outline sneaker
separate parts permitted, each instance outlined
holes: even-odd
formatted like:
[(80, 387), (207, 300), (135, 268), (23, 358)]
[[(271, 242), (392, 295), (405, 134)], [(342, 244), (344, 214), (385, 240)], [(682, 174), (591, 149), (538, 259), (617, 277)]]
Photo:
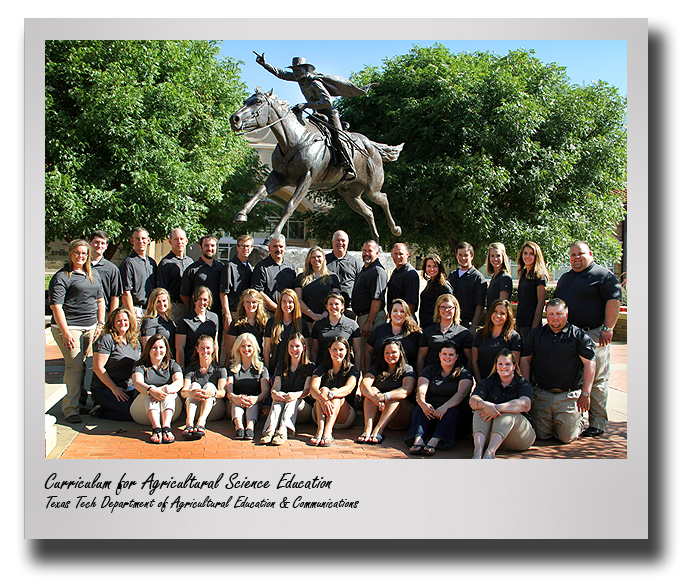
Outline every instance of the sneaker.
[(270, 430), (266, 430), (260, 439), (259, 443), (263, 445), (270, 444), (272, 440), (272, 431)]

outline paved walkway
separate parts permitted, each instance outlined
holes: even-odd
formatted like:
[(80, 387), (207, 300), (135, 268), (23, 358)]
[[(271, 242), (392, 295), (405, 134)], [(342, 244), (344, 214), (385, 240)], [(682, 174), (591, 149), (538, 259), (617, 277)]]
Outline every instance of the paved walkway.
[[(258, 445), (261, 427), (257, 427), (256, 442), (233, 440), (231, 423), (227, 420), (209, 422), (206, 437), (195, 441), (183, 440), (184, 415), (180, 415), (172, 427), (177, 442), (169, 445), (154, 445), (149, 443), (150, 428), (133, 422), (120, 422), (83, 416), (83, 422), (76, 425), (67, 424), (58, 405), (49, 412), (58, 419), (58, 443), (48, 459), (328, 459), (470, 459), (473, 451), (472, 439), (460, 439), (453, 448), (439, 451), (432, 457), (411, 457), (404, 441), (405, 431), (388, 431), (384, 443), (378, 446), (356, 444), (355, 439), (362, 431), (362, 413), (350, 429), (335, 431), (335, 443), (329, 448), (312, 447), (306, 444), (316, 429), (312, 423), (298, 425), (298, 435), (280, 447)], [(611, 350), (611, 374), (609, 408), (610, 422), (605, 435), (597, 438), (582, 438), (568, 445), (564, 445), (554, 440), (538, 441), (528, 451), (520, 453), (498, 451), (496, 457), (519, 459), (544, 458), (627, 458), (627, 349), (625, 343), (613, 343)], [(47, 329), (45, 361), (46, 383), (62, 382), (64, 364), (59, 350)]]

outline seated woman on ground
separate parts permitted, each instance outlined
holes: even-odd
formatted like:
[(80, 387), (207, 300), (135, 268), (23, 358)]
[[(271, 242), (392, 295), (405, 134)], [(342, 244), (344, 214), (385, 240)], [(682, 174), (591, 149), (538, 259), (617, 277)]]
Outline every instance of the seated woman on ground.
[(348, 341), (343, 336), (336, 336), (329, 344), (324, 364), (316, 367), (311, 379), (310, 394), (315, 400), (313, 418), (317, 423), (317, 432), (309, 441), (309, 445), (324, 447), (330, 446), (334, 443), (333, 428), (347, 428), (352, 424), (356, 416), (351, 397), (357, 385), (359, 373), (355, 366), (350, 362), (350, 349)]
[(277, 365), (271, 390), (272, 405), (264, 427), (264, 432), (260, 440), (261, 444), (283, 445), (287, 439), (289, 432), (291, 436), (295, 436), (295, 424), (298, 413), (304, 410), (310, 410), (309, 405), (303, 399), (309, 395), (311, 376), (315, 368), (314, 364), (308, 361), (306, 338), (300, 333), (293, 333), (287, 343), (285, 359)]
[(141, 347), (137, 322), (133, 314), (125, 308), (121, 307), (110, 312), (107, 316), (102, 334), (94, 345), (93, 376), (91, 392), (96, 409), (93, 413), (99, 418), (123, 421), (131, 421), (130, 407), (136, 395), (132, 382), (133, 365), (141, 357)]
[(264, 362), (270, 374), (275, 374), (276, 366), (284, 360), (287, 342), (292, 334), (300, 333), (308, 340), (310, 335), (310, 330), (306, 321), (302, 317), (300, 306), (296, 292), (291, 289), (284, 289), (281, 293), (273, 319), (268, 321), (264, 333), (264, 348), (263, 352)]
[(418, 355), (420, 337), (422, 332), (414, 318), (408, 305), (403, 299), (396, 298), (390, 304), (388, 311), (388, 321), (372, 330), (366, 342), (363, 371), (367, 372), (374, 363), (379, 360), (384, 343), (388, 340), (399, 340), (403, 348), (406, 362), (415, 368)]
[(225, 336), (225, 359), (224, 364), (228, 365), (231, 359), (231, 355), (233, 346), (237, 337), (245, 332), (253, 334), (257, 340), (258, 348), (263, 349), (263, 339), (268, 316), (265, 310), (265, 302), (260, 292), (255, 289), (251, 288), (244, 291), (241, 295), (237, 310), (237, 319), (232, 322)]
[(429, 457), (435, 453), (437, 447), (446, 448), (454, 445), (457, 426), (460, 418), (459, 405), (468, 398), (473, 384), (472, 377), (469, 371), (459, 364), (457, 346), (451, 341), (444, 341), (440, 347), (438, 364), (427, 365), (419, 376), (417, 384), (417, 405), (413, 412), (411, 425), (405, 441), (410, 447), (410, 454), (423, 454)]
[(236, 439), (253, 441), (255, 425), (259, 418), (264, 400), (269, 396), (270, 386), (268, 371), (262, 362), (256, 338), (251, 333), (242, 333), (235, 341), (231, 353), (232, 357), (227, 369), (228, 377), (226, 388), (227, 397), (231, 404), (231, 417)]
[[(470, 398), (469, 403), (474, 412), (473, 419), (474, 452), (473, 459), (494, 459), (498, 448), (514, 451), (525, 451), (535, 442), (536, 435), (530, 421), (523, 413), (527, 413), (532, 405), (533, 392), (531, 384), (522, 376), (514, 353), (504, 347), (497, 356), (495, 367), (490, 376), (479, 382)], [(489, 444), (484, 451), (487, 440)]]
[(193, 439), (205, 436), (207, 420), (218, 420), (225, 414), (225, 386), (227, 382), (227, 369), (215, 361), (215, 344), (211, 336), (201, 335), (196, 345), (197, 360), (187, 367), (185, 371), (183, 387), (180, 394), (185, 401), (185, 408), (186, 420), (183, 435), (184, 439)]
[(521, 359), (522, 343), (520, 336), (513, 328), (515, 321), (511, 304), (508, 300), (500, 299), (495, 301), (488, 310), (484, 326), (477, 330), (473, 340), (471, 354), (471, 366), (475, 381), (479, 382), (493, 372), (498, 354), (504, 348), (512, 350), (517, 362)]
[(172, 306), (169, 292), (163, 288), (155, 288), (150, 295), (141, 325), (141, 345), (145, 346), (149, 337), (158, 333), (164, 335), (169, 345), (170, 349), (175, 349), (175, 340), (176, 326), (171, 314), (171, 308)]
[[(152, 428), (151, 442), (155, 444), (167, 444), (172, 443), (176, 440), (171, 429), (171, 424), (177, 401), (177, 392), (182, 388), (183, 380), (182, 369), (172, 358), (171, 350), (165, 336), (161, 334), (155, 334), (149, 338), (143, 350), (141, 357), (135, 364), (132, 378), (135, 389), (143, 396), (146, 412)], [(140, 399), (136, 399), (133, 409), (139, 411), (141, 407), (135, 408)], [(133, 416), (138, 423), (137, 411)]]
[(412, 405), (407, 399), (416, 386), (416, 375), (412, 367), (407, 364), (403, 347), (399, 340), (388, 340), (383, 344), (380, 358), (372, 368), (364, 375), (360, 385), (363, 398), (364, 424), (364, 432), (357, 438), (358, 443), (381, 444), (384, 439), (383, 433), (388, 424), (398, 420), (400, 425), (405, 427), (411, 420)]

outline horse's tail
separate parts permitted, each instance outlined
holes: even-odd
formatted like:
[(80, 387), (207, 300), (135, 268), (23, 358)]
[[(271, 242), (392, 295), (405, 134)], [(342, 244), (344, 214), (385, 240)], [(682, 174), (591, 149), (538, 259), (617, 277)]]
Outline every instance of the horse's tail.
[(381, 157), (383, 162), (393, 162), (397, 160), (402, 150), (404, 143), (397, 146), (392, 146), (385, 144), (379, 143), (371, 140), (372, 145), (377, 149)]

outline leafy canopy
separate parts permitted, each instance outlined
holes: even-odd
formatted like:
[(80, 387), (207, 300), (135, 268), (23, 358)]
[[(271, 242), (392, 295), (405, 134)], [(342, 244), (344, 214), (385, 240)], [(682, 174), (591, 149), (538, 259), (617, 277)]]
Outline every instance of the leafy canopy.
[(183, 227), (193, 240), (208, 231), (230, 230), (235, 209), (258, 184), (258, 159), (245, 140), (231, 134), (228, 119), (246, 97), (244, 84), (240, 81), (238, 63), (227, 58), (220, 61), (218, 44), (206, 41), (46, 41), (46, 133), (45, 150), (46, 180), (46, 240), (73, 240), (99, 228), (106, 231), (116, 243), (127, 242), (133, 227), (144, 226), (154, 240), (166, 237), (173, 228)]
[[(340, 100), (341, 117), (351, 123), (351, 130), (391, 145), (406, 143), (398, 161), (386, 164), (383, 191), (388, 195), (395, 220), (404, 229), (401, 238), (390, 235), (380, 210), (375, 213), (383, 247), (389, 248), (397, 240), (417, 244), (421, 251), (436, 250), (447, 260), (453, 260), (453, 250), (460, 240), (474, 245), (476, 263), (484, 262), (488, 243), (502, 241), (513, 259), (525, 239), (538, 242), (553, 266), (568, 259), (568, 245), (575, 239), (588, 240), (598, 260), (618, 260), (621, 246), (612, 235), (624, 215), (624, 195), (626, 191), (626, 101), (615, 88), (601, 81), (583, 87), (571, 85), (562, 66), (540, 62), (532, 51), (518, 50), (501, 57), (487, 52), (454, 54), (440, 44), (429, 47), (414, 46), (408, 54), (384, 60), (383, 68), (369, 67), (351, 77), (356, 84), (378, 83), (367, 96)], [(350, 234), (354, 244), (369, 235), (341, 199), (332, 194), (328, 199), (333, 207), (309, 214), (310, 229), (316, 238), (326, 242), (338, 226), (357, 226)]]

